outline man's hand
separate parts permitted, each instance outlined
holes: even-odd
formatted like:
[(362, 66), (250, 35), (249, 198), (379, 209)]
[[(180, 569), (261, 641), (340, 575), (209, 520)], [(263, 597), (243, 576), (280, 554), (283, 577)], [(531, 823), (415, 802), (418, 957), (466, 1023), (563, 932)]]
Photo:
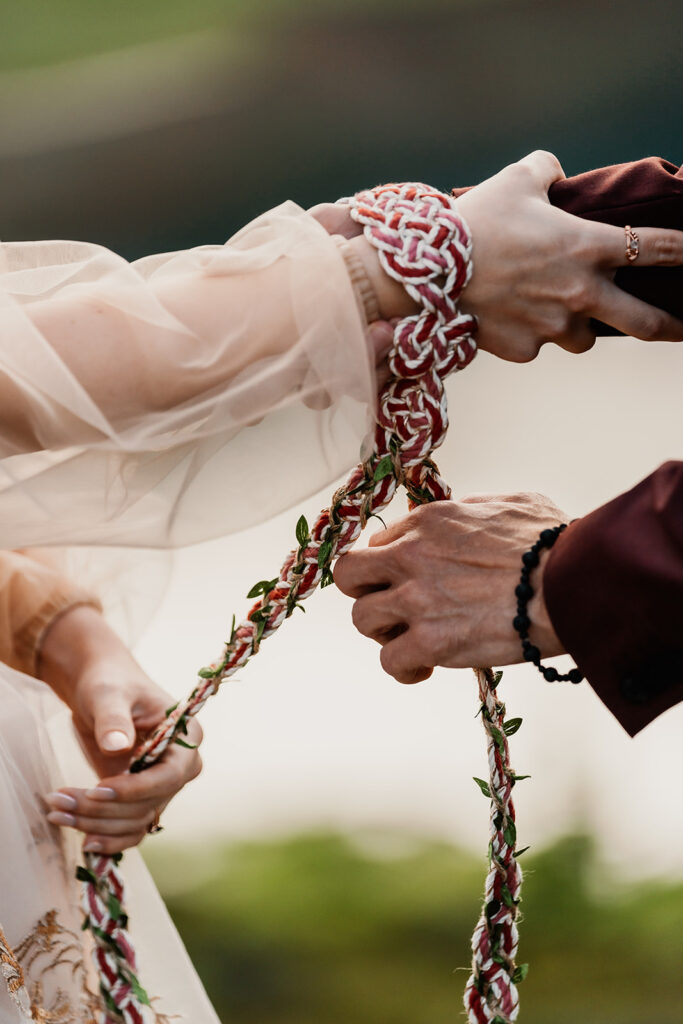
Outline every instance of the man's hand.
[[(89, 790), (67, 787), (46, 796), (50, 811), (48, 818), (54, 824), (72, 827), (86, 833), (86, 848), (107, 853), (117, 852), (140, 842), (154, 818), (180, 789), (202, 771), (199, 751), (171, 744), (158, 764), (134, 776), (126, 771), (134, 746), (164, 719), (166, 709), (174, 703), (173, 698), (151, 681), (100, 614), (91, 607), (76, 606), (57, 618), (49, 629), (42, 644), (39, 675), (70, 707), (78, 737), (100, 780), (97, 787)], [(196, 746), (201, 742), (202, 730), (195, 718), (190, 719), (186, 741)]]
[[(426, 679), (437, 665), (456, 668), (511, 664), (523, 660), (520, 640), (511, 623), (516, 614), (515, 587), (519, 581), (522, 555), (536, 540), (541, 530), (566, 520), (562, 512), (546, 497), (530, 493), (505, 496), (471, 496), (458, 501), (442, 501), (422, 506), (385, 530), (371, 536), (369, 548), (343, 555), (334, 568), (334, 579), (340, 590), (354, 599), (353, 622), (360, 632), (382, 645), (381, 660), (383, 668), (400, 682), (411, 683)], [(529, 604), (532, 641), (545, 657), (564, 653), (544, 606), (542, 580), (547, 551), (531, 577), (535, 593)]]

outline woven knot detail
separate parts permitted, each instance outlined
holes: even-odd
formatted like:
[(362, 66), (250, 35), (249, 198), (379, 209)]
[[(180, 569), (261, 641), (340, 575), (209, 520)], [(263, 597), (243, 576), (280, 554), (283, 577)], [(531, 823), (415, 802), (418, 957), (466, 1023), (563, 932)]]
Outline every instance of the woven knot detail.
[(442, 318), (431, 312), (425, 312), (420, 315), (404, 318), (395, 329), (393, 348), (389, 356), (389, 366), (393, 375), (399, 378), (415, 377), (434, 369), (442, 378), (457, 370), (464, 369), (476, 354), (476, 345), (472, 336), (476, 323), (472, 316), (456, 312), (451, 319), (445, 322)]
[(459, 311), (457, 301), (471, 274), (471, 235), (452, 198), (420, 183), (382, 185), (342, 201), (350, 206), (351, 217), (362, 226), (366, 239), (377, 249), (381, 265), (388, 275), (401, 283), (411, 297), (421, 308), (420, 314), (402, 319), (395, 329), (393, 349), (388, 364), (396, 377), (415, 377), (434, 370), (442, 377), (467, 365), (476, 353), (476, 319)]
[(438, 375), (433, 372), (416, 381), (399, 380), (388, 387), (382, 396), (378, 414), (377, 435), (384, 449), (389, 438), (397, 439), (400, 446), (400, 460), (404, 470), (422, 462), (434, 448), (439, 446), (445, 437), (448, 421), (444, 388)]

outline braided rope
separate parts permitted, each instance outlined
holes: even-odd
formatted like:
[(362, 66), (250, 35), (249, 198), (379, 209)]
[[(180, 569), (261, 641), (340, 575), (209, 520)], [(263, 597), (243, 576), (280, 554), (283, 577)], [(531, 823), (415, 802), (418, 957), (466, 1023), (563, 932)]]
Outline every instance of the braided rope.
[[(201, 671), (191, 696), (168, 711), (166, 719), (136, 753), (129, 771), (138, 772), (157, 762), (171, 742), (182, 742), (189, 717), (196, 715), (223, 682), (241, 668), (294, 610), (318, 588), (333, 582), (330, 562), (351, 549), (370, 516), (379, 514), (391, 501), (400, 483), (407, 489), (410, 506), (450, 497), (450, 490), (429, 456), (445, 437), (448, 421), (443, 378), (464, 367), (474, 358), (476, 321), (459, 310), (456, 302), (471, 273), (471, 241), (469, 231), (450, 197), (419, 183), (385, 185), (343, 200), (375, 249), (386, 272), (403, 284), (421, 311), (397, 323), (389, 364), (394, 377), (381, 393), (372, 454), (354, 470), (310, 529), (303, 516), (297, 524), (297, 546), (286, 558), (277, 578), (257, 584), (248, 595), (259, 599), (239, 626), (235, 622), (221, 658)], [(478, 670), (483, 719), (488, 737), (491, 804), (490, 868), (486, 886), (484, 910), (473, 939), (473, 971), (464, 996), (470, 1024), (510, 1024), (517, 1018), (518, 1000), (514, 979), (520, 973), (514, 962), (517, 945), (515, 918), (522, 876), (515, 860), (514, 810), (510, 798), (513, 781), (503, 723), (504, 709), (495, 696), (496, 680), (489, 670)], [(135, 952), (126, 934), (123, 882), (118, 866), (120, 856), (86, 855), (86, 868), (79, 868), (87, 927), (92, 932), (104, 1006), (103, 1024), (143, 1024), (148, 997), (138, 982)]]

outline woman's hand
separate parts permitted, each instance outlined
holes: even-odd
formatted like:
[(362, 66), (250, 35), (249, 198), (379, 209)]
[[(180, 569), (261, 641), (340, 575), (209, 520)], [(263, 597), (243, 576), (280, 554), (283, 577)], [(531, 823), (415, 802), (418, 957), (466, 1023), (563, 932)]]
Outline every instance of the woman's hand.
[[(612, 282), (617, 268), (628, 265), (624, 229), (582, 219), (550, 205), (548, 188), (565, 175), (555, 156), (539, 150), (510, 165), (457, 199), (457, 206), (471, 229), (473, 246), (473, 274), (459, 301), (460, 309), (478, 317), (478, 347), (509, 361), (522, 362), (533, 360), (544, 343), (553, 342), (574, 353), (589, 351), (596, 341), (591, 319), (601, 320), (628, 335), (645, 340), (683, 341), (683, 322), (623, 291)], [(331, 233), (347, 236), (364, 264), (377, 295), (381, 316), (386, 320), (415, 313), (415, 306), (401, 285), (383, 273), (377, 254), (343, 205), (321, 204), (310, 212)], [(683, 266), (683, 231), (637, 227), (640, 244), (638, 266)]]
[[(85, 833), (85, 849), (114, 853), (139, 843), (156, 817), (180, 789), (202, 771), (199, 752), (172, 743), (158, 764), (134, 776), (126, 771), (134, 747), (164, 719), (166, 710), (174, 702), (170, 696), (150, 680), (100, 614), (93, 608), (78, 605), (57, 618), (43, 640), (38, 674), (70, 706), (75, 727), (83, 747), (100, 780), (96, 787), (86, 790), (67, 786), (45, 797), (50, 809), (48, 820), (57, 825), (73, 827)], [(194, 717), (189, 723), (186, 741), (197, 746), (202, 740), (202, 729)]]
[[(520, 638), (511, 624), (516, 613), (515, 587), (519, 583), (522, 555), (537, 539), (542, 530), (567, 520), (549, 499), (534, 493), (498, 496), (471, 496), (458, 501), (438, 501), (418, 508), (405, 517), (372, 535), (369, 547), (340, 557), (334, 569), (335, 582), (341, 591), (354, 599), (353, 620), (356, 629), (382, 646), (381, 663), (384, 670), (404, 684), (428, 679), (436, 665), (457, 668), (508, 664), (523, 661)], [(535, 594), (527, 607), (531, 623), (530, 638), (545, 657), (564, 653), (545, 608), (542, 581), (548, 551), (544, 551), (531, 579)]]
[[(533, 359), (545, 342), (553, 342), (571, 352), (583, 353), (596, 343), (591, 318), (600, 320), (631, 336), (645, 340), (683, 341), (683, 322), (625, 292), (612, 282), (617, 268), (628, 265), (624, 228), (584, 220), (550, 205), (548, 188), (565, 175), (557, 159), (548, 152), (538, 151), (513, 164), (458, 198), (457, 205), (471, 228), (473, 244), (473, 274), (459, 301), (462, 309), (479, 317), (478, 346), (506, 360), (521, 362)], [(683, 264), (683, 231), (639, 227), (640, 252), (637, 266), (667, 266)]]

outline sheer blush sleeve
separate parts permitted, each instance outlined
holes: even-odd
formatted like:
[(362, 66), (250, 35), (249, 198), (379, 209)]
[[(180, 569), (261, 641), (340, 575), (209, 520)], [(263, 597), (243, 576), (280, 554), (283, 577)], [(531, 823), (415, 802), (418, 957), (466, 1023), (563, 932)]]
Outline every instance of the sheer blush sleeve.
[(374, 404), (375, 381), (365, 335), (367, 298), (352, 281), (343, 250), (309, 214), (287, 202), (252, 222), (224, 245), (151, 256), (130, 264), (103, 247), (77, 242), (8, 243), (0, 248), (0, 520), (11, 535), (2, 540), (9, 547), (49, 543), (106, 543), (159, 546), (193, 543), (261, 520), (330, 482), (354, 463)]
[(43, 636), (55, 618), (76, 605), (88, 604), (100, 609), (100, 603), (95, 594), (78, 585), (63, 575), (56, 566), (51, 565), (42, 557), (42, 553), (0, 551), (0, 661), (19, 671), (35, 676), (37, 658)]

